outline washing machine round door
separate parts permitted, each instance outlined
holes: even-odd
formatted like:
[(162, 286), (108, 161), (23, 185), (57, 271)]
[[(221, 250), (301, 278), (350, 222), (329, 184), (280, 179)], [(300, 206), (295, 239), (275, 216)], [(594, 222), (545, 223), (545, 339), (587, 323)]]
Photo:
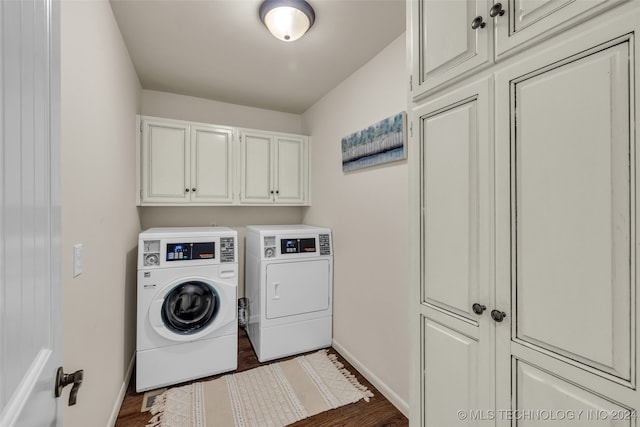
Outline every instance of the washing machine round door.
[(218, 313), (220, 305), (220, 297), (214, 288), (203, 282), (195, 280), (182, 283), (171, 290), (165, 297), (161, 309), (161, 315), (164, 325), (173, 332), (184, 335), (189, 335), (197, 333), (210, 324), (216, 317)]

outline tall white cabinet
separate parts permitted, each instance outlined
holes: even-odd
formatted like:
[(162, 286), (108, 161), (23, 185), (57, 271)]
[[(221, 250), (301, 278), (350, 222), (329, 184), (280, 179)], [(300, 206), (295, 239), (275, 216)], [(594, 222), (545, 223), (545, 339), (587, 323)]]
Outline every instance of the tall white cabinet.
[[(451, 73), (447, 81), (426, 89), (414, 86), (410, 98), (412, 130), (410, 149), (412, 230), (412, 265), (411, 321), (413, 346), (412, 359), (411, 426), (461, 426), (636, 426), (640, 402), (637, 367), (639, 330), (637, 273), (638, 257), (638, 152), (640, 115), (637, 111), (640, 49), (636, 38), (640, 30), (640, 2), (509, 2), (505, 2), (491, 23), (496, 31), (491, 35), (496, 54), (484, 67)], [(508, 46), (499, 28), (502, 18), (512, 16), (509, 9), (533, 19), (530, 28), (540, 29)], [(409, 40), (416, 40), (416, 21), (437, 1), (410, 1)], [(412, 44), (413, 68), (430, 53)], [(562, 23), (554, 21), (553, 13), (568, 14)], [(555, 24), (534, 26), (544, 18)], [(536, 21), (533, 6), (541, 8)], [(498, 55), (510, 51), (502, 61)]]

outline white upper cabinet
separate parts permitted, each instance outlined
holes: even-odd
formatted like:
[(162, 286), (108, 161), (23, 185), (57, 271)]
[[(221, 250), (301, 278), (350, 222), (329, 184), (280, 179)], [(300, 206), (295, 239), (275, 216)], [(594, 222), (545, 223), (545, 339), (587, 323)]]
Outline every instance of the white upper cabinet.
[(241, 183), (240, 199), (242, 203), (271, 204), (273, 201), (272, 172), (273, 167), (272, 158), (272, 153), (273, 147), (271, 135), (257, 132), (248, 131), (244, 131), (240, 133), (241, 146), (240, 167)]
[(502, 1), (480, 0), (409, 0), (412, 52), (411, 94), (414, 100), (441, 89), (491, 64), (599, 14), (626, 0), (506, 0)]
[(490, 7), (489, 0), (410, 0), (413, 52), (413, 71), (411, 84), (414, 98), (433, 89), (457, 76), (489, 62), (492, 56), (491, 33), (493, 29), (493, 21), (487, 14)]
[(233, 192), (233, 128), (150, 117), (141, 117), (141, 168), (139, 189), (140, 205), (209, 204), (230, 204), (234, 201)]
[(191, 125), (191, 201), (199, 203), (223, 203), (228, 204), (233, 202), (233, 129), (224, 127), (199, 125)]
[[(307, 136), (246, 129), (145, 116), (139, 116), (138, 161), (138, 205), (149, 206), (190, 205), (309, 205), (309, 171), (308, 150), (309, 140)], [(233, 142), (240, 133), (241, 147)]]
[(306, 202), (308, 190), (307, 186), (308, 174), (308, 159), (306, 138), (292, 135), (288, 136), (275, 135), (274, 140), (275, 150), (273, 154), (275, 159), (274, 166), (274, 179), (275, 197), (274, 201), (279, 204), (302, 204)]
[(249, 204), (305, 205), (309, 202), (308, 179), (309, 174), (308, 163), (308, 138), (304, 136), (251, 130), (240, 130), (240, 204)]
[(505, 0), (494, 5), (495, 25), (495, 34), (496, 58), (500, 58), (526, 47), (530, 43), (541, 40), (602, 12), (626, 0)]
[(159, 119), (143, 119), (141, 123), (142, 142), (141, 147), (141, 157), (140, 196), (142, 204), (152, 203), (173, 204), (180, 204), (189, 202), (191, 189), (190, 176), (190, 148), (189, 125), (182, 122)]

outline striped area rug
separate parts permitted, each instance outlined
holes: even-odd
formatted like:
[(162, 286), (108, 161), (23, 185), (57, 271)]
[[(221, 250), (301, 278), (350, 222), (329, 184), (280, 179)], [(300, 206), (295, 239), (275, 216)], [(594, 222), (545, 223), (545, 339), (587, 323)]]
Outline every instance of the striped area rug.
[(226, 375), (214, 380), (193, 383), (185, 386), (171, 388), (156, 398), (151, 411), (152, 417), (146, 427), (279, 427), (288, 425), (321, 412), (361, 400), (367, 401), (374, 395), (343, 367), (334, 354), (329, 354), (325, 349), (315, 353), (263, 366), (239, 373)]

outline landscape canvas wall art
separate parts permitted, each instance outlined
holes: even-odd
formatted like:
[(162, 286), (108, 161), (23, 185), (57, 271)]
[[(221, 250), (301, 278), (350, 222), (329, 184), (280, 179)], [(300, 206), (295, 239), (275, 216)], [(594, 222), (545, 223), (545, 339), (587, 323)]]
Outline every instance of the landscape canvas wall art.
[(342, 139), (342, 159), (343, 173), (363, 168), (379, 165), (385, 163), (406, 159), (406, 112), (401, 112), (369, 126)]

